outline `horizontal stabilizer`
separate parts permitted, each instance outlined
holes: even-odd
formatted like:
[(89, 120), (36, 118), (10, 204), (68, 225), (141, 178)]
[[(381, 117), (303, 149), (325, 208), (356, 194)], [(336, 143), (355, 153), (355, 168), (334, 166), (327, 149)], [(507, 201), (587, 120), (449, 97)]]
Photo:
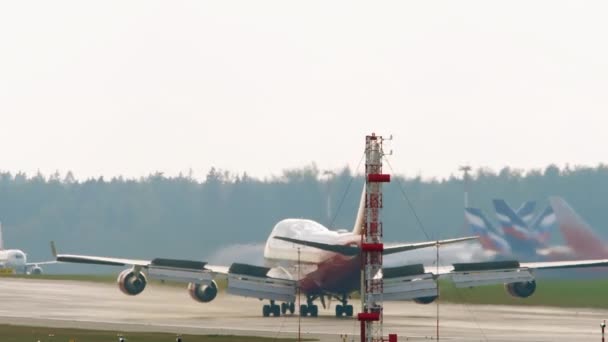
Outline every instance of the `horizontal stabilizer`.
[(343, 255), (352, 256), (359, 254), (359, 248), (355, 246), (339, 245), (329, 244), (317, 242), (302, 240), (279, 236), (275, 236), (274, 238), (280, 240), (311, 247), (327, 251), (338, 253)]
[(385, 247), (383, 253), (384, 255), (388, 255), (401, 252), (414, 250), (424, 248), (439, 246), (456, 243), (474, 240), (478, 240), (478, 236), (471, 236), (467, 237), (451, 239), (432, 241), (416, 243), (406, 244), (395, 246)]
[[(383, 252), (384, 255), (388, 255), (396, 253), (419, 249), (423, 248), (432, 247), (473, 240), (477, 240), (478, 236), (470, 236), (472, 237), (467, 237), (452, 239), (413, 243), (388, 247), (384, 247)], [(277, 239), (302, 245), (316, 248), (349, 256), (353, 256), (360, 253), (360, 248), (356, 246), (342, 245), (335, 245), (303, 240), (276, 236), (275, 239)]]

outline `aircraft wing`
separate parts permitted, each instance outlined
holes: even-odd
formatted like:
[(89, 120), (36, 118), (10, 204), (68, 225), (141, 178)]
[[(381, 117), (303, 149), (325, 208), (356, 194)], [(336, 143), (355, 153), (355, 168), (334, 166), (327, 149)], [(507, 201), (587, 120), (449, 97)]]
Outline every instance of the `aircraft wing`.
[(92, 264), (114, 266), (137, 266), (146, 267), (150, 265), (152, 261), (146, 260), (127, 259), (121, 258), (105, 257), (95, 256), (81, 255), (61, 254), (57, 254), (56, 257), (57, 262), (79, 263), (88, 264)]
[(532, 269), (557, 269), (576, 268), (599, 267), (604, 267), (608, 266), (608, 259), (598, 259), (594, 260), (588, 260), (566, 261), (538, 262), (521, 263), (521, 267), (526, 267)]
[[(184, 260), (157, 258), (150, 260), (133, 259), (85, 255), (63, 254), (58, 253), (54, 242), (51, 242), (51, 247), (52, 253), (57, 260), (49, 263), (60, 262), (90, 264), (113, 266), (132, 266), (149, 269), (177, 270), (193, 272), (210, 272), (222, 274), (228, 274), (229, 267), (209, 265), (205, 262), (189, 260)], [(40, 263), (35, 263), (39, 265)]]
[[(216, 286), (214, 280), (218, 278), (227, 278), (227, 292), (235, 295), (288, 302), (295, 302), (297, 283), (287, 274), (283, 274), (278, 277), (269, 276), (270, 268), (246, 264), (234, 263), (229, 267), (212, 265), (199, 261), (157, 258), (150, 260), (146, 260), (80, 255), (64, 254), (58, 254), (53, 242), (50, 247), (58, 262), (62, 262), (133, 267), (135, 272), (143, 272), (147, 278), (161, 280), (190, 283), (189, 290), (194, 299), (205, 302), (213, 299), (215, 294), (205, 297), (204, 292), (193, 295), (202, 286)], [(119, 277), (120, 283), (124, 273), (130, 270), (126, 269)], [(125, 288), (125, 284), (120, 284), (121, 288)]]
[(42, 262), (38, 262), (26, 263), (26, 266), (36, 266), (43, 265), (54, 264), (58, 262), (56, 261), (44, 261)]
[(466, 288), (489, 285), (504, 284), (507, 292), (514, 297), (523, 298), (531, 296), (536, 291), (536, 281), (532, 271), (536, 269), (559, 269), (593, 267), (608, 267), (608, 259), (592, 260), (543, 262), (536, 262), (522, 263), (512, 260), (466, 263), (458, 263), (446, 266), (424, 266), (420, 264), (409, 265), (387, 268), (383, 268), (382, 272), (384, 292), (383, 299), (388, 300), (403, 300), (414, 299), (418, 301), (433, 300), (438, 296), (437, 283), (437, 278), (445, 278), (453, 283), (456, 288)]
[(459, 263), (448, 266), (424, 266), (424, 272), (431, 273), (437, 275), (444, 275), (453, 274), (459, 272), (482, 272), (486, 271), (490, 272), (508, 270), (521, 270), (526, 269), (530, 270), (545, 269), (561, 269), (578, 268), (601, 267), (608, 267), (608, 259), (597, 259), (595, 260), (561, 261), (539, 262), (526, 262), (520, 263), (514, 260), (510, 261), (496, 261), (469, 263)]

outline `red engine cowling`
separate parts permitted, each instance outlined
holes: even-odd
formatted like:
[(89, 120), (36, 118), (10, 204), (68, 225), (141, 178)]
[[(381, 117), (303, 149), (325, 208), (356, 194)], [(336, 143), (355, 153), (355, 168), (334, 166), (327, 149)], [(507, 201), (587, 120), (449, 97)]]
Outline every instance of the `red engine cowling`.
[(536, 288), (536, 284), (534, 280), (527, 282), (523, 282), (511, 283), (505, 284), (505, 289), (511, 296), (519, 298), (525, 298), (529, 297), (534, 293)]
[(216, 282), (212, 281), (209, 285), (198, 284), (194, 283), (189, 283), (188, 287), (188, 291), (190, 295), (194, 300), (205, 303), (210, 302), (217, 296), (218, 290)]
[(424, 297), (414, 298), (414, 302), (418, 304), (429, 304), (435, 301), (438, 297), (439, 296), (426, 296), (428, 297)]
[(125, 294), (134, 296), (139, 294), (146, 288), (147, 280), (144, 274), (139, 272), (136, 272), (132, 269), (126, 269), (119, 274), (117, 281), (119, 287), (121, 291)]

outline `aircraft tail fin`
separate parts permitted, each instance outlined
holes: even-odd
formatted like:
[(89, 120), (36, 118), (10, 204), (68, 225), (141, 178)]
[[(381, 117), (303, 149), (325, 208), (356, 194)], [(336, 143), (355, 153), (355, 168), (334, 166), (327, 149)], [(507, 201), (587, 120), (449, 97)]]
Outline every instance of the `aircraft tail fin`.
[(494, 199), (493, 204), (495, 209), (496, 215), (501, 224), (503, 231), (506, 235), (511, 235), (516, 238), (523, 240), (526, 240), (530, 238), (530, 233), (527, 225), (522, 218), (518, 216), (508, 204), (502, 199)]
[(484, 216), (480, 209), (474, 208), (465, 208), (465, 218), (471, 229), (472, 233), (479, 236), (486, 235), (492, 230), (492, 226), (490, 222)]
[(361, 195), (358, 209), (357, 214), (352, 232), (355, 234), (360, 235), (363, 233), (364, 218), (365, 210), (365, 204), (366, 188), (364, 183)]
[(4, 244), (2, 230), (2, 226), (0, 221), (0, 250), (4, 250)]
[(530, 225), (532, 222), (534, 218), (534, 213), (536, 206), (536, 202), (534, 201), (526, 201), (515, 211), (518, 216), (527, 224)]
[(469, 225), (473, 234), (479, 236), (479, 241), (484, 249), (506, 254), (510, 253), (510, 247), (506, 241), (502, 237), (495, 233), (492, 225), (479, 208), (465, 208), (465, 218)]
[(532, 225), (533, 232), (537, 235), (537, 239), (542, 243), (547, 243), (549, 240), (554, 229), (556, 225), (556, 216), (554, 212), (552, 207), (549, 205), (537, 218)]
[(562, 197), (550, 197), (549, 201), (555, 214), (557, 224), (567, 245), (571, 248), (578, 254), (585, 257), (594, 257), (605, 256), (607, 252), (603, 242), (600, 237), (596, 235), (590, 225), (582, 219), (570, 205)]

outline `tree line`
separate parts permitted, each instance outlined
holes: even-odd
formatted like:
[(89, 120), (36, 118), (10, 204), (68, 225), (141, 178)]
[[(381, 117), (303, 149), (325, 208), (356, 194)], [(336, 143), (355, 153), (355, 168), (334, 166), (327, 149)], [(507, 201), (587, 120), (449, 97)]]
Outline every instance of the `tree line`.
[[(313, 164), (297, 169), (284, 170), (280, 176), (260, 179), (215, 168), (210, 169), (204, 180), (193, 179), (191, 175), (166, 176), (159, 172), (139, 179), (122, 178), (77, 180), (72, 173), (29, 176), (23, 173), (0, 172), (0, 220), (3, 225), (5, 246), (25, 249), (31, 261), (50, 258), (48, 242), (54, 239), (62, 252), (145, 258), (164, 257), (204, 259), (226, 246), (233, 244), (263, 243), (277, 220), (290, 217), (314, 219), (333, 229), (351, 229), (363, 183), (363, 177), (346, 168), (325, 175)], [(472, 172), (469, 185), (471, 206), (480, 207), (493, 220), (491, 199), (501, 197), (516, 207), (525, 200), (537, 200), (540, 206), (546, 205), (548, 196), (562, 195), (596, 230), (600, 236), (608, 237), (608, 166), (602, 164), (596, 167), (558, 167), (551, 165), (542, 170), (525, 171), (505, 168), (497, 172), (482, 168)], [(411, 241), (462, 236), (469, 233), (463, 223), (463, 181), (461, 175), (440, 179), (426, 179), (393, 175), (392, 182), (384, 187), (383, 219), (386, 241)]]

